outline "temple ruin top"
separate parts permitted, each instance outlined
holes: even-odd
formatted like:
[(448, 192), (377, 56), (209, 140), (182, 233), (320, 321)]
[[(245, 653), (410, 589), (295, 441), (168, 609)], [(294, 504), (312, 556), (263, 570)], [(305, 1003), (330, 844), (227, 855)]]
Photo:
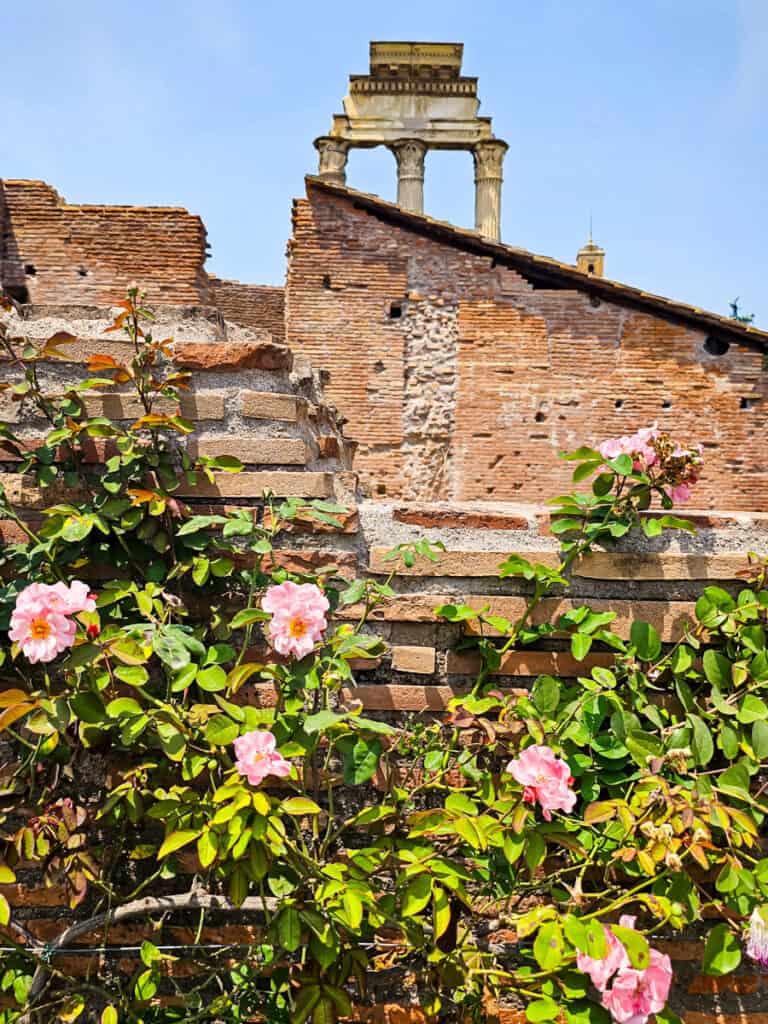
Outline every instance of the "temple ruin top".
[(463, 43), (400, 42), (371, 42), (369, 75), (350, 75), (349, 93), (343, 100), (344, 114), (334, 114), (329, 134), (314, 140), (319, 154), (319, 177), (335, 184), (346, 184), (346, 161), (350, 148), (385, 145), (393, 151), (398, 164), (398, 203), (406, 209), (423, 212), (424, 157), (429, 149), (468, 150), (474, 157), (476, 193), (475, 229), (488, 237), (499, 239), (502, 166), (507, 144), (493, 135), (490, 118), (478, 115), (477, 78), (461, 76)]

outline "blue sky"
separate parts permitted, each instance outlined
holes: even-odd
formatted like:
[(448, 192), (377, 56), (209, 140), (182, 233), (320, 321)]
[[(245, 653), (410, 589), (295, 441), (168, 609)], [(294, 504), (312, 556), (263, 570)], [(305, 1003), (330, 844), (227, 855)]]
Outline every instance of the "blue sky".
[[(413, 0), (264, 3), (254, 0), (132, 0), (132, 4), (66, 0), (39, 0), (35, 5), (11, 4), (3, 13), (3, 98), (0, 116), (0, 176), (45, 179), (71, 202), (183, 205), (202, 216), (208, 228), (212, 272), (250, 282), (282, 283), (292, 197), (303, 193), (303, 175), (316, 169), (312, 138), (327, 131), (346, 91), (347, 75), (366, 72), (370, 39), (417, 39), (465, 42), (464, 73), (480, 77), (481, 112), (493, 116), (496, 134), (507, 139), (502, 240), (571, 263), (585, 238), (591, 209), (595, 239), (607, 249), (607, 276), (722, 313), (736, 294), (761, 326), (768, 326), (765, 238), (768, 234), (768, 0)], [(429, 154), (425, 190), (426, 212), (464, 226), (473, 226), (472, 164), (468, 153)], [(395, 198), (395, 163), (388, 150), (353, 152), (347, 180), (351, 186)]]

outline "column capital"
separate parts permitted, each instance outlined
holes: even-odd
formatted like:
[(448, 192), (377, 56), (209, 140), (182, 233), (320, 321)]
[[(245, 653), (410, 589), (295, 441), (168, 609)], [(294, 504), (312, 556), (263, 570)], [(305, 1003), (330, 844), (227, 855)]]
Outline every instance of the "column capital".
[(507, 143), (499, 139), (492, 139), (479, 142), (472, 148), (472, 152), (475, 168), (475, 181), (493, 179), (502, 180), (503, 174), (502, 170), (504, 157), (509, 147)]
[(405, 176), (412, 177), (418, 176), (423, 178), (423, 168), (425, 156), (428, 149), (427, 143), (415, 138), (403, 138), (391, 143), (389, 147), (395, 155), (398, 162), (398, 166), (401, 177)]
[(319, 155), (319, 176), (330, 183), (342, 185), (346, 184), (346, 165), (350, 143), (346, 140), (330, 136), (320, 136), (313, 141)]
[(419, 213), (423, 212), (423, 188), (425, 155), (429, 147), (425, 142), (416, 138), (403, 138), (393, 142), (388, 146), (396, 157), (398, 172), (398, 204), (405, 209)]

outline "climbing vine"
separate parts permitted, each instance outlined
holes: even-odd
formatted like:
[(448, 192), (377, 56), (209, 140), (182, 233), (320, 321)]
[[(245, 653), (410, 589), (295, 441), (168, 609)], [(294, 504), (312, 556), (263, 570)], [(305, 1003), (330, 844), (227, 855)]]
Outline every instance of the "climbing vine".
[[(133, 288), (114, 321), (133, 346), (130, 361), (94, 355), (87, 380), (56, 394), (42, 384), (38, 367), (74, 339), (62, 333), (37, 346), (0, 330), (0, 344), (16, 378), (2, 387), (47, 423), (46, 434), (30, 446), (2, 424), (0, 444), (44, 496), (41, 523), (33, 522), (8, 494), (0, 494), (0, 514), (23, 538), (2, 548), (0, 738), (3, 742), (0, 884), (37, 880), (60, 889), (76, 914), (56, 935), (41, 937), (19, 908), (0, 895), (4, 944), (0, 988), (11, 1004), (0, 1012), (3, 1023), (90, 1020), (111, 1024), (246, 1021), (333, 1024), (382, 991), (408, 994), (436, 1020), (484, 1020), (489, 997), (518, 1003), (532, 1023), (566, 1017), (570, 1024), (678, 1020), (667, 1004), (673, 974), (662, 937), (706, 920), (705, 969), (716, 976), (736, 969), (743, 955), (768, 961), (768, 864), (759, 842), (766, 809), (761, 763), (768, 759), (768, 567), (755, 558), (738, 593), (707, 585), (675, 643), (665, 645), (652, 625), (635, 620), (627, 640), (612, 630), (613, 614), (579, 606), (549, 623), (536, 614), (543, 597), (568, 585), (573, 564), (631, 531), (692, 530), (672, 509), (689, 498), (702, 469), (701, 451), (651, 427), (574, 454), (574, 482), (590, 488), (553, 500), (561, 557), (554, 569), (510, 556), (499, 576), (523, 581), (529, 601), (517, 622), (460, 604), (438, 609), (448, 622), (472, 621), (483, 666), (476, 683), (445, 715), (394, 721), (366, 715), (355, 697), (355, 661), (386, 651), (369, 624), (370, 612), (392, 597), (396, 568), (438, 556), (427, 540), (393, 549), (391, 578), (345, 580), (331, 567), (306, 575), (287, 571), (274, 555), (280, 533), (301, 513), (333, 526), (344, 510), (333, 503), (265, 500), (266, 516), (249, 509), (197, 515), (177, 493), (216, 472), (239, 472), (237, 459), (192, 456), (184, 442), (195, 426), (173, 410), (190, 380), (174, 368), (169, 342), (152, 337), (152, 312)], [(540, 675), (526, 695), (502, 692), (492, 676), (506, 652), (552, 636), (567, 637), (578, 662), (596, 648), (611, 655), (611, 667), (593, 667), (575, 681)], [(133, 388), (143, 414), (128, 427), (88, 413), (86, 393), (117, 385)], [(106, 953), (122, 943), (127, 921), (143, 938), (128, 980)], [(506, 947), (493, 944), (484, 923), (490, 912), (516, 939)], [(363, 610), (354, 626), (337, 614), (352, 605)], [(240, 938), (227, 939), (222, 919), (238, 922)], [(80, 942), (105, 956), (76, 957)]]

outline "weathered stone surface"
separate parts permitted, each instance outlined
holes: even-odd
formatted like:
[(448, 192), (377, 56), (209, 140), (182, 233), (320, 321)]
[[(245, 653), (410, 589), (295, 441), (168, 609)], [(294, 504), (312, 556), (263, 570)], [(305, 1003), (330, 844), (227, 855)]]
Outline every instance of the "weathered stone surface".
[[(500, 667), (490, 674), (495, 675), (533, 677), (543, 674), (548, 674), (571, 678), (588, 674), (591, 668), (597, 666), (609, 667), (614, 661), (614, 656), (608, 653), (589, 654), (582, 661), (578, 661), (567, 652), (553, 651), (513, 651), (503, 656)], [(449, 651), (447, 657), (447, 670), (449, 674), (474, 675), (480, 670), (481, 662), (479, 655)]]
[(434, 673), (436, 662), (436, 651), (434, 647), (425, 647), (406, 645), (392, 647), (392, 668), (397, 671), (428, 675)]
[(218, 438), (207, 437), (197, 440), (190, 440), (187, 447), (193, 455), (216, 456), (225, 455), (235, 457), (248, 464), (291, 465), (305, 465), (308, 458), (307, 446), (303, 440), (288, 438), (266, 438), (234, 437), (229, 436)]
[(228, 342), (216, 343), (176, 343), (173, 350), (175, 363), (181, 368), (189, 370), (218, 372), (235, 371), (242, 369), (279, 370), (288, 371), (292, 368), (293, 358), (290, 349), (280, 343), (259, 341), (249, 342), (244, 341), (235, 343)]
[(427, 528), (464, 528), (513, 530), (528, 529), (530, 525), (529, 518), (524, 513), (516, 511), (506, 511), (503, 507), (497, 508), (472, 505), (448, 504), (443, 505), (412, 503), (396, 507), (393, 511), (393, 518), (397, 521)]
[[(180, 405), (164, 399), (158, 399), (153, 405), (154, 412), (175, 416), (180, 410), (182, 416), (191, 420), (219, 420), (224, 418), (224, 400), (222, 394), (212, 393), (192, 393), (182, 395)], [(144, 415), (145, 411), (140, 401), (129, 395), (106, 393), (85, 398), (86, 415), (93, 417), (102, 416), (117, 420), (138, 419)]]
[[(337, 526), (323, 522), (315, 518), (309, 513), (301, 513), (291, 520), (282, 521), (281, 532), (302, 534), (307, 533), (311, 534), (336, 533), (355, 534), (359, 528), (359, 521), (357, 512), (351, 509), (340, 513), (334, 512), (331, 517), (341, 524)], [(264, 513), (264, 526), (270, 529), (272, 522), (271, 514), (268, 509)]]
[(182, 482), (178, 494), (190, 497), (261, 497), (267, 490), (281, 497), (293, 496), (311, 498), (325, 498), (331, 494), (331, 475), (327, 473), (311, 472), (246, 472), (232, 474), (222, 473), (217, 474), (214, 483), (202, 479), (192, 486)]
[(596, 552), (574, 566), (574, 575), (595, 579), (677, 580), (737, 579), (739, 573), (744, 571), (747, 566), (746, 555), (713, 553), (704, 555), (667, 553), (659, 554), (646, 554)]
[(253, 418), (279, 420), (289, 422), (294, 422), (298, 419), (299, 411), (299, 400), (293, 395), (271, 392), (261, 392), (246, 390), (241, 393), (241, 407), (242, 415), (247, 418)]
[[(386, 560), (385, 556), (389, 549), (382, 547), (372, 549), (370, 556), (370, 571), (376, 573), (390, 573), (394, 567), (399, 574), (411, 576), (484, 577), (498, 575), (498, 568), (509, 556), (509, 552), (495, 551), (453, 551), (437, 552), (436, 562), (419, 557), (412, 567), (403, 566), (398, 560)], [(560, 563), (555, 551), (537, 551), (535, 552), (520, 552), (524, 557), (547, 566), (554, 567)]]

